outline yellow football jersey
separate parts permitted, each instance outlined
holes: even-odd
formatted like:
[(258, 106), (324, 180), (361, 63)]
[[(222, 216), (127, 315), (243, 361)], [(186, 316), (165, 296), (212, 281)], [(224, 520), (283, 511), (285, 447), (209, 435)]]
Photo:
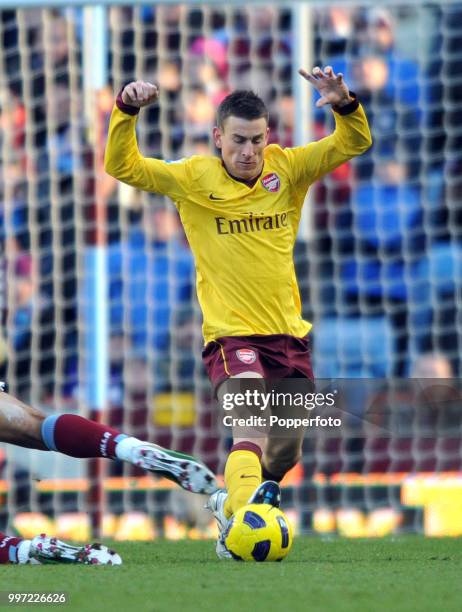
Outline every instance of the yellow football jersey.
[(336, 128), (332, 134), (321, 140), (304, 146), (284, 149), (275, 144), (265, 147), (263, 172), (252, 188), (230, 177), (218, 156), (195, 156), (174, 162), (142, 157), (138, 149), (135, 130), (136, 118), (114, 107), (111, 118), (105, 161), (106, 171), (119, 180), (139, 189), (167, 195), (173, 200), (179, 212), (195, 261), (197, 277), (197, 294), (203, 314), (203, 331), (205, 343), (222, 336), (285, 334), (303, 338), (312, 326), (301, 317), (301, 304), (293, 260), (293, 249), (305, 195), (310, 185), (322, 176), (351, 158), (364, 152), (372, 144), (366, 115), (360, 106), (356, 111), (343, 116), (335, 112)]

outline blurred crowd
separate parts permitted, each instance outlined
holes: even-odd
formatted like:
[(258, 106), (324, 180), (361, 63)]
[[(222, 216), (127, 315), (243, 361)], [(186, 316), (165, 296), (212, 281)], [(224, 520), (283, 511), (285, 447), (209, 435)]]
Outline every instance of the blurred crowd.
[[(206, 396), (207, 383), (200, 362), (200, 315), (195, 301), (192, 257), (174, 208), (157, 195), (137, 193), (103, 176), (98, 152), (102, 145), (85, 112), (83, 61), (83, 19), (81, 9), (1, 11), (2, 34), (0, 104), (2, 133), (0, 236), (3, 252), (0, 294), (3, 336), (0, 348), (0, 378), (7, 378), (12, 391), (23, 397), (77, 401), (85, 357), (82, 353), (86, 323), (79, 308), (88, 299), (81, 281), (88, 272), (82, 254), (96, 244), (96, 221), (104, 210), (107, 253), (112, 405), (133, 408), (129, 418), (122, 410), (118, 417), (128, 426), (166, 431), (165, 444), (173, 425), (183, 447), (192, 446), (195, 404), (202, 402), (203, 431), (210, 430), (210, 400)], [(460, 374), (461, 310), (461, 150), (462, 4), (394, 8), (313, 8), (313, 65), (331, 65), (343, 75), (366, 109), (375, 142), (368, 154), (338, 169), (314, 187), (310, 199), (311, 235), (296, 244), (295, 257), (306, 317), (314, 320), (314, 361), (318, 377), (410, 376), (421, 354), (439, 353), (454, 376)], [(108, 87), (94, 101), (105, 132), (114, 94), (135, 77), (153, 80), (160, 84), (161, 103), (142, 112), (139, 122), (139, 142), (144, 154), (167, 159), (214, 152), (210, 137), (217, 105), (234, 88), (252, 88), (264, 98), (270, 109), (271, 141), (288, 147), (297, 143), (296, 126), (311, 117), (314, 140), (331, 132), (333, 116), (312, 106), (306, 118), (295, 115), (293, 91), (294, 20), (290, 9), (276, 6), (241, 8), (167, 6), (111, 7), (108, 11)], [(146, 418), (146, 406), (160, 405), (151, 420)], [(175, 411), (171, 407), (172, 393), (179, 399)]]
[[(441, 350), (450, 360), (455, 372), (460, 372), (460, 328), (458, 306), (460, 290), (456, 272), (460, 258), (460, 136), (460, 120), (453, 111), (461, 97), (461, 89), (453, 83), (462, 69), (461, 58), (457, 50), (462, 34), (460, 19), (462, 6), (453, 5), (410, 16), (411, 8), (392, 13), (383, 7), (365, 11), (334, 9), (325, 12), (321, 21), (317, 59), (345, 74), (348, 82), (360, 98), (371, 124), (374, 144), (368, 154), (328, 176), (317, 192), (315, 235), (320, 262), (318, 273), (322, 279), (317, 314), (326, 319), (317, 338), (321, 359), (330, 359), (322, 347), (333, 346), (345, 327), (352, 333), (375, 335), (377, 359), (361, 357), (360, 352), (350, 348), (351, 360), (339, 365), (336, 372), (318, 371), (318, 375), (371, 376), (408, 376), (421, 353)], [(316, 114), (316, 125), (322, 124), (322, 118)], [(335, 324), (330, 326), (325, 323), (332, 318)]]

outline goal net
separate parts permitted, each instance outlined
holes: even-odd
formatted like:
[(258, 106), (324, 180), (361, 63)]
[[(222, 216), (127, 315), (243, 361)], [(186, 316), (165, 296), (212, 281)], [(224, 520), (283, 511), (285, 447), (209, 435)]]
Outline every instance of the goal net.
[[(102, 157), (113, 98), (125, 83), (137, 78), (159, 83), (160, 103), (139, 113), (138, 142), (144, 155), (172, 160), (196, 154), (215, 154), (211, 137), (215, 107), (235, 88), (253, 88), (266, 102), (270, 111), (271, 140), (286, 148), (298, 144), (302, 133), (319, 140), (333, 128), (332, 113), (316, 108), (314, 95), (304, 102), (294, 71), (305, 61), (341, 72), (366, 109), (375, 145), (363, 156), (342, 166), (311, 188), (294, 254), (305, 317), (313, 321), (312, 344), (315, 375), (348, 388), (348, 416), (338, 435), (307, 437), (302, 461), (284, 481), (284, 501), (300, 531), (373, 536), (408, 530), (437, 535), (461, 535), (460, 428), (457, 411), (453, 411), (461, 365), (461, 153), (462, 3), (391, 3), (387, 9), (360, 3), (248, 6), (229, 4), (107, 6), (103, 8), (5, 8), (1, 11), (0, 86), (1, 159), (0, 372), (9, 392), (49, 413), (72, 412), (105, 420), (125, 432), (184, 452), (194, 452), (221, 474), (231, 438), (222, 426), (201, 361), (201, 317), (196, 298), (193, 260), (173, 206), (160, 195), (142, 193), (116, 182), (102, 171)], [(206, 537), (212, 535), (209, 518), (201, 509), (204, 500), (187, 496), (125, 464), (105, 463), (103, 468), (59, 455), (0, 445), (0, 521), (19, 530), (50, 530), (81, 540), (90, 528), (89, 516), (95, 509), (95, 486), (103, 500), (105, 534), (119, 538)], [(412, 403), (416, 384), (408, 380), (432, 379), (437, 389), (426, 421)], [(372, 401), (394, 380), (380, 424), (364, 416)], [(434, 413), (444, 403), (444, 419)]]

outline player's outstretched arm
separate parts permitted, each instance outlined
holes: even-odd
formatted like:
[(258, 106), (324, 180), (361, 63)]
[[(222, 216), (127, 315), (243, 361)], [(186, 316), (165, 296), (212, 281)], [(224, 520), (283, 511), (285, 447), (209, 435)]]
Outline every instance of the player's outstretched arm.
[(324, 175), (350, 159), (363, 153), (371, 146), (372, 140), (367, 118), (355, 95), (351, 93), (341, 73), (335, 74), (332, 67), (328, 66), (323, 70), (317, 66), (310, 73), (303, 69), (299, 69), (299, 74), (319, 92), (320, 97), (316, 104), (319, 108), (330, 104), (334, 112), (336, 126), (334, 132), (325, 138), (307, 145), (285, 150), (291, 164), (293, 181), (304, 189)]
[(140, 109), (157, 101), (159, 96), (159, 91), (156, 85), (141, 80), (128, 83), (116, 98), (116, 104), (110, 122), (104, 162), (106, 172), (115, 178), (130, 185), (141, 189), (150, 190), (150, 185), (145, 167), (147, 161), (141, 154), (139, 150), (135, 131), (136, 119)]
[(143, 156), (139, 151), (136, 134), (136, 124), (137, 116), (141, 108), (155, 103), (159, 97), (159, 90), (157, 86), (151, 83), (139, 80), (130, 83), (124, 87), (117, 97), (111, 117), (105, 155), (105, 171), (110, 175), (118, 180), (136, 188), (169, 196), (175, 201), (180, 200), (184, 194), (188, 192), (190, 187), (185, 164), (169, 164), (161, 160)]

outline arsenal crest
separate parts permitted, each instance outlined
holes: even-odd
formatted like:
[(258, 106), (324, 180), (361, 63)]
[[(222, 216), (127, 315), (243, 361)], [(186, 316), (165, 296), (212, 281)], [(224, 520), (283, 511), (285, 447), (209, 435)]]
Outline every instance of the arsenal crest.
[(239, 360), (248, 365), (249, 364), (253, 364), (256, 360), (256, 353), (254, 350), (250, 349), (239, 349), (237, 350), (236, 351), (236, 355)]
[(275, 173), (271, 173), (264, 176), (261, 180), (262, 185), (267, 191), (272, 192), (278, 192), (280, 188), (280, 181), (279, 176)]

